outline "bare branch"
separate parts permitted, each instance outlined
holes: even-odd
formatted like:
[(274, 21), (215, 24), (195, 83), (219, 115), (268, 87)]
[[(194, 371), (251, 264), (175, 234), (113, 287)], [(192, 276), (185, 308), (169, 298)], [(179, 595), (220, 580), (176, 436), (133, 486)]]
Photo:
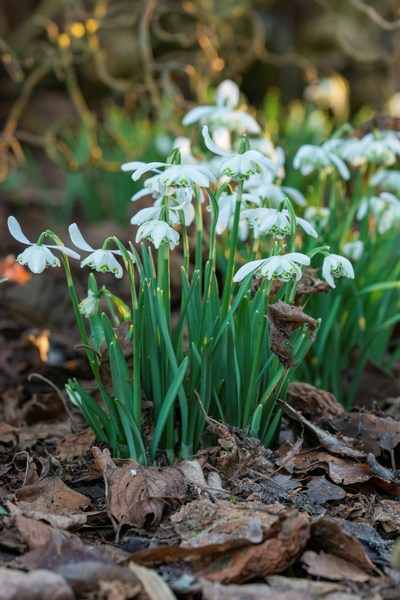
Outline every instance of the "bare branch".
[(365, 13), (370, 19), (383, 29), (390, 31), (393, 31), (400, 28), (400, 19), (395, 19), (397, 20), (391, 22), (387, 20), (378, 13), (374, 7), (366, 5), (360, 0), (347, 0), (361, 12)]

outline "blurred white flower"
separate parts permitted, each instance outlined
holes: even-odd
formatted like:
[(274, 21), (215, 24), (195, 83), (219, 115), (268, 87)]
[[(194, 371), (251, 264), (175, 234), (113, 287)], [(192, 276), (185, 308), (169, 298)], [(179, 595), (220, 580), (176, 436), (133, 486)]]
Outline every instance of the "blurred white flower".
[(295, 252), (284, 255), (274, 256), (264, 259), (249, 262), (238, 270), (233, 279), (234, 282), (241, 282), (250, 272), (255, 271), (256, 278), (267, 277), (268, 280), (272, 280), (289, 281), (294, 275), (297, 280), (301, 278), (302, 272), (297, 263), (307, 266), (310, 264), (310, 258), (303, 254)]
[(340, 156), (345, 160), (354, 166), (359, 166), (367, 162), (389, 166), (394, 163), (396, 159), (396, 155), (400, 155), (400, 140), (398, 139), (397, 132), (391, 131), (384, 131), (379, 133), (377, 138), (374, 133), (370, 133), (359, 139), (355, 139), (347, 140), (345, 144), (340, 148)]
[[(122, 171), (129, 171), (133, 170), (132, 179), (136, 182), (146, 171), (155, 171), (159, 173), (158, 178), (158, 186), (164, 186), (164, 194), (172, 194), (175, 188), (184, 187), (188, 187), (194, 184), (206, 187), (211, 183), (217, 183), (216, 179), (209, 169), (199, 165), (173, 165), (166, 163), (156, 162), (146, 163), (135, 161), (130, 163), (126, 163), (121, 166)], [(166, 167), (164, 171), (159, 171), (160, 167)]]
[(291, 187), (265, 182), (263, 182), (259, 176), (252, 176), (245, 184), (245, 189), (250, 190), (255, 195), (262, 198), (267, 198), (270, 200), (273, 207), (277, 207), (281, 201), (284, 201), (287, 197), (296, 204), (303, 207), (307, 205), (307, 201), (301, 192)]
[(79, 312), (88, 318), (97, 314), (99, 309), (100, 303), (98, 298), (94, 294), (92, 290), (88, 290), (88, 297), (81, 301), (79, 305)]
[(260, 127), (252, 116), (247, 113), (240, 110), (235, 110), (239, 101), (240, 91), (237, 85), (233, 81), (225, 80), (218, 87), (216, 93), (216, 106), (199, 106), (194, 108), (187, 113), (182, 121), (183, 125), (188, 125), (201, 120), (208, 122), (211, 126), (224, 126), (240, 134), (247, 132), (256, 134), (260, 132)]
[[(223, 192), (220, 196), (218, 200), (219, 209), (216, 227), (216, 232), (219, 236), (227, 229), (230, 219), (234, 215), (236, 206), (237, 194), (236, 192), (226, 193), (228, 192)], [(251, 194), (243, 193), (241, 203), (244, 208), (249, 201), (257, 205), (261, 204), (259, 198)], [(245, 227), (244, 229), (245, 220), (241, 219), (242, 225), (242, 236), (244, 236)], [(206, 210), (210, 211), (212, 207), (208, 206)], [(244, 239), (246, 239), (248, 234), (247, 233)]]
[(22, 265), (27, 265), (32, 272), (37, 274), (42, 273), (45, 268), (49, 266), (54, 267), (60, 266), (60, 260), (49, 250), (51, 249), (58, 250), (73, 258), (80, 259), (80, 255), (64, 246), (53, 245), (35, 244), (31, 243), (23, 233), (19, 224), (15, 217), (10, 216), (7, 222), (10, 233), (19, 242), (30, 246), (20, 254), (16, 260)]
[[(285, 208), (282, 212), (278, 212), (276, 209), (262, 208), (258, 208), (254, 209), (249, 209), (242, 212), (242, 218), (248, 218), (249, 226), (254, 229), (254, 237), (257, 238), (262, 234), (272, 234), (278, 238), (290, 233), (290, 220), (289, 213)], [(296, 223), (301, 226), (306, 233), (316, 238), (319, 236), (310, 223), (303, 219), (296, 216)]]
[(350, 261), (346, 258), (339, 255), (331, 254), (325, 258), (323, 263), (322, 272), (324, 277), (327, 282), (332, 288), (336, 287), (334, 280), (334, 277), (337, 278), (344, 276), (354, 280), (354, 272), (353, 267)]
[(311, 223), (315, 227), (320, 227), (323, 229), (328, 225), (330, 213), (330, 209), (326, 207), (319, 207), (311, 206), (306, 208), (304, 215), (305, 219)]
[(379, 187), (383, 190), (388, 192), (399, 193), (400, 191), (400, 171), (394, 170), (381, 170), (374, 174), (371, 180), (371, 185)]
[(205, 143), (208, 149), (216, 154), (227, 158), (221, 164), (220, 168), (223, 173), (235, 180), (239, 180), (248, 179), (250, 175), (260, 174), (263, 178), (267, 175), (269, 171), (277, 172), (278, 168), (274, 163), (259, 152), (252, 150), (247, 151), (242, 154), (227, 154), (213, 142), (208, 132), (208, 127), (204, 126), (202, 131)]
[(343, 252), (345, 256), (354, 261), (358, 261), (361, 257), (363, 253), (364, 249), (364, 243), (360, 240), (355, 240), (357, 241), (345, 243), (343, 247)]
[(163, 221), (158, 220), (154, 220), (143, 223), (138, 229), (136, 237), (136, 244), (142, 239), (147, 239), (153, 243), (157, 250), (162, 243), (169, 243), (171, 251), (178, 245), (180, 237), (178, 232), (173, 229), (168, 224)]
[(315, 170), (327, 169), (328, 171), (332, 171), (335, 166), (343, 179), (348, 180), (350, 176), (349, 170), (341, 158), (326, 148), (307, 144), (300, 147), (294, 158), (293, 164), (294, 168), (299, 169), (302, 175), (306, 176), (310, 174)]
[(370, 198), (364, 198), (361, 202), (356, 214), (356, 219), (360, 221), (365, 217), (368, 211), (378, 220), (389, 208), (393, 214), (400, 210), (400, 201), (394, 194), (387, 192), (382, 192), (379, 197), (373, 196)]
[[(80, 249), (91, 253), (88, 257), (81, 262), (81, 267), (87, 266), (99, 272), (111, 272), (115, 274), (116, 278), (121, 278), (123, 274), (123, 270), (121, 266), (116, 260), (114, 255), (121, 256), (121, 251), (117, 250), (109, 250), (101, 248), (96, 250), (89, 245), (84, 239), (76, 223), (69, 225), (69, 232), (71, 240), (75, 246)], [(134, 256), (130, 251), (128, 253), (132, 261), (135, 262)]]

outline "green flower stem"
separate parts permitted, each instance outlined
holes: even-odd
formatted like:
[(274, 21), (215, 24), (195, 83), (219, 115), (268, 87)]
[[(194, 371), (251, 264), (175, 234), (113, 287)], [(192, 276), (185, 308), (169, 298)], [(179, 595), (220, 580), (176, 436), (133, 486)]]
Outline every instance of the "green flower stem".
[(202, 248), (203, 228), (202, 209), (200, 201), (200, 189), (197, 185), (194, 187), (195, 197), (195, 211), (196, 233), (196, 246), (195, 265), (195, 269), (199, 271), (200, 277), (200, 282), (202, 279)]
[(238, 237), (241, 206), (242, 194), (243, 192), (244, 180), (239, 180), (237, 190), (237, 195), (230, 245), (230, 249), (227, 269), (222, 301), (221, 313), (220, 317), (222, 323), (223, 322), (228, 312), (230, 300), (231, 291), (233, 280)]
[(258, 337), (256, 347), (255, 355), (253, 358), (253, 362), (249, 386), (245, 407), (242, 425), (244, 429), (247, 425), (253, 408), (256, 383), (260, 365), (259, 364), (262, 347), (263, 345), (266, 320), (265, 314), (268, 308), (269, 295), (272, 284), (272, 280), (264, 283), (264, 294), (262, 310), (262, 317), (261, 324), (258, 331)]
[(161, 249), (162, 247), (164, 255), (163, 258), (163, 284), (162, 288), (163, 292), (163, 299), (164, 303), (167, 322), (169, 332), (171, 331), (170, 296), (170, 253), (169, 242), (162, 244)]
[(250, 257), (250, 261), (254, 261), (256, 260), (259, 247), (260, 237), (256, 238), (254, 238), (253, 242), (251, 258)]
[[(189, 242), (187, 232), (184, 216), (182, 212), (182, 221), (181, 225), (182, 231), (183, 253), (184, 259), (184, 269), (187, 277), (189, 277), (189, 264), (190, 260), (189, 247)], [(183, 297), (182, 300), (183, 302)]]
[(317, 193), (317, 200), (319, 208), (324, 206), (324, 195), (327, 176), (326, 170), (325, 168), (320, 171), (318, 190)]

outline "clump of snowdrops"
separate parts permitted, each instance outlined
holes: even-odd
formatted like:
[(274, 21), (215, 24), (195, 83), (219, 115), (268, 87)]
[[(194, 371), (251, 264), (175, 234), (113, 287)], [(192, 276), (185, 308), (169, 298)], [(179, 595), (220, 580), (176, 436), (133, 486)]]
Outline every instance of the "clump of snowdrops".
[[(81, 259), (76, 251), (66, 247), (56, 234), (50, 231), (41, 233), (36, 243), (28, 242), (14, 216), (9, 218), (9, 229), (14, 238), (28, 246), (16, 259), (36, 273), (60, 265), (58, 251), (66, 273), (68, 286), (86, 352), (104, 402), (103, 409), (76, 380), (69, 381), (66, 388), (71, 401), (80, 408), (98, 439), (110, 443), (116, 456), (130, 456), (143, 463), (153, 461), (161, 441), (171, 462), (179, 455), (187, 457), (196, 452), (206, 425), (201, 408), (211, 417), (248, 430), (269, 446), (278, 433), (282, 414), (275, 406), (277, 397), (285, 399), (288, 382), (302, 363), (310, 347), (310, 332), (302, 326), (292, 334), (294, 369), (285, 368), (271, 349), (267, 315), (269, 303), (282, 299), (291, 305), (304, 270), (315, 257), (323, 257), (323, 275), (331, 287), (335, 287), (334, 277), (354, 277), (351, 261), (318, 242), (318, 232), (310, 222), (297, 216), (292, 203), (302, 207), (308, 203), (298, 190), (281, 185), (284, 169), (284, 153), (264, 137), (248, 138), (247, 133), (259, 136), (261, 129), (253, 117), (239, 107), (239, 90), (233, 82), (225, 81), (217, 88), (216, 106), (196, 107), (183, 119), (186, 126), (202, 120), (202, 135), (208, 156), (194, 157), (187, 138), (178, 139), (174, 149), (164, 162), (145, 163), (137, 161), (122, 165), (122, 171), (132, 172), (132, 179), (138, 181), (145, 173), (153, 173), (131, 200), (151, 195), (154, 205), (136, 213), (130, 222), (137, 227), (136, 242), (148, 240), (139, 253), (133, 243), (128, 250), (116, 237), (108, 237), (100, 248), (93, 248), (85, 241), (76, 223), (68, 227), (72, 244), (87, 255), (80, 264), (99, 273), (112, 272), (116, 278), (129, 277), (132, 302), (129, 306), (101, 285), (100, 276), (89, 275), (87, 298), (77, 300), (68, 259)], [(183, 252), (181, 311), (176, 326), (171, 328), (170, 253), (181, 243)], [(142, 434), (142, 391), (149, 404), (154, 430), (145, 438)], [(188, 230), (193, 223), (196, 230), (195, 267), (191, 273)], [(328, 168), (343, 177), (342, 160), (329, 153)], [(105, 353), (111, 375), (111, 388), (102, 375)], [(210, 212), (210, 226), (203, 228), (203, 203)], [(107, 301), (110, 313), (101, 313), (100, 300), (103, 295)], [(274, 281), (283, 282), (278, 291), (271, 297), (271, 286)], [(125, 357), (128, 344), (133, 350), (132, 365)], [(253, 230), (251, 247), (243, 244)], [(207, 262), (203, 264), (204, 246), (207, 252)], [(217, 244), (220, 268), (217, 273)], [(253, 286), (254, 276), (260, 285)]]
[[(400, 321), (400, 263), (398, 259), (400, 250), (400, 173), (398, 169), (398, 158), (400, 154), (400, 133), (392, 131), (374, 131), (360, 138), (353, 137), (351, 128), (346, 125), (347, 137), (334, 137), (318, 146), (306, 145), (300, 148), (292, 163), (306, 178), (304, 182), (310, 190), (304, 215), (330, 247), (331, 252), (345, 255), (354, 265), (355, 278), (344, 281), (334, 295), (316, 295), (310, 298), (306, 309), (312, 313), (316, 312), (323, 322), (323, 330), (313, 346), (307, 361), (303, 361), (297, 376), (319, 387), (332, 390), (339, 401), (350, 408), (356, 398), (357, 388), (369, 360), (388, 372), (400, 356), (398, 340), (392, 340), (394, 327)], [(316, 242), (307, 237), (304, 248), (309, 253)], [(345, 388), (343, 373), (352, 368), (350, 382)]]

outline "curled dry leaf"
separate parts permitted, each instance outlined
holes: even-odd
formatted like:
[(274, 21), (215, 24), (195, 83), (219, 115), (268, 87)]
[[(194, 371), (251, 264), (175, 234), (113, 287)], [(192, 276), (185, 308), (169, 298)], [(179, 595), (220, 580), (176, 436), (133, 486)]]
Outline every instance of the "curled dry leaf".
[(67, 516), (76, 513), (80, 513), (85, 509), (90, 506), (90, 501), (83, 495), (71, 489), (62, 482), (63, 481), (55, 476), (44, 479), (33, 485), (26, 486), (18, 490), (15, 495), (17, 504), (23, 511), (24, 509), (45, 513), (58, 514)]
[(69, 515), (54, 514), (49, 512), (43, 512), (32, 509), (32, 503), (24, 502), (19, 502), (18, 505), (13, 504), (8, 501), (4, 504), (11, 515), (16, 517), (23, 516), (31, 520), (38, 521), (42, 521), (49, 524), (57, 533), (58, 530), (75, 532), (87, 523), (89, 513), (80, 513)]
[(147, 569), (147, 568), (140, 566), (131, 561), (129, 564), (129, 568), (138, 579), (143, 587), (150, 600), (176, 600), (176, 597), (166, 583), (161, 578), (156, 571)]
[(374, 568), (373, 564), (366, 554), (361, 543), (356, 537), (346, 530), (339, 519), (323, 517), (311, 525), (311, 537), (314, 543), (320, 548), (356, 565), (365, 572), (370, 573)]
[(375, 456), (379, 456), (382, 449), (391, 453), (400, 442), (400, 421), (393, 419), (380, 417), (370, 413), (347, 413), (336, 419), (332, 423), (334, 427), (344, 434), (351, 437), (357, 436), (364, 444), (365, 453), (371, 453)]
[[(249, 530), (261, 529), (261, 537), (257, 543), (276, 533), (281, 529), (279, 513), (286, 511), (284, 506), (278, 503), (267, 505), (255, 502), (242, 505), (220, 500), (214, 503), (207, 498), (201, 498), (179, 508), (181, 509), (170, 517), (175, 529), (183, 540), (182, 547), (198, 547), (207, 545), (206, 536), (212, 535), (217, 537), (210, 538), (209, 545), (225, 544), (231, 540), (232, 547), (241, 545), (238, 541), (242, 535), (244, 540), (253, 535)], [(237, 535), (237, 529), (242, 527), (241, 534)], [(258, 521), (254, 528), (254, 520)], [(264, 509), (270, 511), (265, 513)], [(192, 538), (195, 532), (196, 537)], [(246, 545), (245, 540), (242, 545)]]
[(289, 384), (288, 389), (288, 393), (292, 398), (291, 404), (296, 411), (300, 411), (313, 422), (322, 418), (331, 419), (341, 417), (345, 412), (343, 406), (338, 403), (334, 395), (327, 391), (319, 389), (305, 382), (294, 382)]
[(58, 530), (43, 522), (28, 518), (18, 514), (15, 518), (15, 524), (23, 540), (28, 546), (30, 550), (44, 545), (48, 543), (53, 539), (61, 539), (69, 534), (65, 532)]
[(25, 573), (15, 569), (0, 568), (0, 600), (74, 600), (75, 596), (72, 590), (63, 577), (55, 573), (45, 570), (37, 570), (30, 573)]
[(305, 563), (308, 573), (315, 576), (337, 581), (351, 581), (361, 583), (368, 581), (369, 575), (358, 566), (348, 561), (331, 554), (322, 552), (318, 554), (312, 551), (306, 551), (301, 558), (301, 561)]
[(268, 312), (266, 316), (270, 325), (270, 334), (271, 350), (276, 355), (283, 366), (288, 369), (295, 366), (291, 338), (293, 331), (306, 324), (308, 329), (311, 333), (310, 338), (310, 343), (314, 342), (315, 336), (314, 331), (319, 325), (316, 320), (304, 313), (301, 307), (291, 306), (280, 300), (274, 304), (270, 305)]
[(58, 445), (56, 455), (61, 460), (71, 460), (80, 456), (85, 456), (87, 452), (96, 439), (95, 435), (91, 429), (86, 429), (80, 433), (72, 433), (63, 438)]
[(316, 435), (321, 445), (325, 447), (328, 450), (334, 453), (356, 458), (366, 458), (366, 454), (357, 448), (358, 443), (355, 439), (344, 437), (338, 437), (327, 432), (309, 421), (285, 402), (277, 400), (278, 405), (285, 413), (289, 417), (301, 423)]
[(232, 566), (221, 568), (223, 563), (212, 563), (208, 571), (204, 573), (204, 578), (214, 582), (225, 584), (245, 582), (254, 577), (263, 577), (284, 571), (302, 553), (310, 535), (310, 525), (307, 518), (302, 515), (295, 514), (283, 521), (281, 530), (277, 537), (269, 539), (261, 544), (248, 547), (234, 552)]
[(108, 450), (101, 451), (97, 448), (92, 449), (96, 464), (104, 476), (108, 490), (108, 502), (110, 514), (118, 521), (120, 526), (124, 524), (129, 524), (139, 528), (146, 527), (155, 527), (160, 523), (164, 509), (186, 494), (186, 488), (184, 477), (179, 469), (173, 468), (144, 467), (133, 460), (120, 461), (113, 462)]

